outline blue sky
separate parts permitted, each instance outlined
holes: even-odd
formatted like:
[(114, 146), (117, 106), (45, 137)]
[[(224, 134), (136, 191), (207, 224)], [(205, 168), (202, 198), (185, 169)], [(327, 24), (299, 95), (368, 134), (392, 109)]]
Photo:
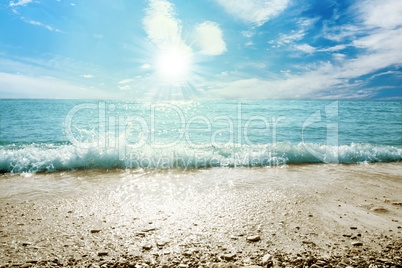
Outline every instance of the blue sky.
[(339, 1), (331, 0), (193, 0), (96, 0), (75, 1), (71, 0), (13, 0), (0, 3), (0, 98), (67, 98), (158, 99), (200, 98), (215, 99), (402, 99), (402, 0)]

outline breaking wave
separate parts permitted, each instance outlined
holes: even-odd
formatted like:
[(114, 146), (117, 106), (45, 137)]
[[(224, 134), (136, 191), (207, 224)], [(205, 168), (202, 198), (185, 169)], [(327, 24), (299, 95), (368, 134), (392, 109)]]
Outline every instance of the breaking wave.
[(78, 148), (70, 144), (57, 145), (41, 144), (19, 145), (6, 145), (0, 146), (0, 172), (5, 173), (40, 172), (46, 172), (70, 170), (126, 168), (193, 168), (271, 166), (287, 164), (318, 163), (350, 163), (373, 162), (398, 162), (402, 160), (402, 148), (393, 146), (362, 144), (356, 144), (333, 146), (309, 143), (301, 143), (294, 145), (287, 143), (279, 143), (275, 144), (255, 145), (205, 145), (202, 149), (194, 148), (184, 145), (178, 145), (161, 149), (156, 149), (149, 145), (145, 145), (140, 148), (122, 151), (117, 148), (96, 148), (86, 149)]

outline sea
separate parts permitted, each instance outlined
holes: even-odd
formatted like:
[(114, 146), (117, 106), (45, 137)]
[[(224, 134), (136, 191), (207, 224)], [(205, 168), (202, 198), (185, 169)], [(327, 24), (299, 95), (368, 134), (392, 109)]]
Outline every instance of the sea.
[(0, 173), (29, 173), (88, 170), (132, 169), (193, 169), (216, 168), (279, 167), (301, 164), (349, 164), (383, 162), (400, 162), (402, 158), (402, 101), (260, 100), (201, 100), (179, 101), (101, 100), (78, 100), (2, 99), (0, 103)]

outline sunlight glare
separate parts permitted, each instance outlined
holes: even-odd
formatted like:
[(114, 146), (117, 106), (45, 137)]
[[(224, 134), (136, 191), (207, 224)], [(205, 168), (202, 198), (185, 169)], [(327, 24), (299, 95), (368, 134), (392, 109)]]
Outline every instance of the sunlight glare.
[(185, 79), (189, 72), (190, 66), (190, 55), (184, 51), (181, 51), (177, 49), (170, 49), (160, 54), (157, 59), (157, 70), (158, 74), (163, 80), (171, 82), (177, 82)]

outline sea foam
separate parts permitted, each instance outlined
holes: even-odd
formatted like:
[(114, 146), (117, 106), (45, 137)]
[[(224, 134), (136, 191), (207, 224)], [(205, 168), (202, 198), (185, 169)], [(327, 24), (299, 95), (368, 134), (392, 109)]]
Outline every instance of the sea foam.
[(96, 148), (86, 149), (78, 148), (70, 144), (58, 145), (41, 144), (19, 145), (10, 145), (0, 146), (0, 172), (5, 173), (40, 172), (47, 172), (69, 170), (94, 169), (129, 168), (195, 168), (218, 167), (237, 167), (270, 166), (289, 164), (316, 163), (351, 163), (374, 162), (398, 162), (402, 160), (402, 148), (393, 146), (362, 144), (355, 144), (336, 146), (331, 146), (309, 143), (292, 144), (288, 143), (278, 143), (276, 144), (252, 145), (245, 145), (227, 144), (219, 146), (206, 145), (201, 149), (179, 144), (168, 148), (156, 149), (149, 145), (145, 145), (138, 149), (125, 151), (123, 156), (117, 148)]

